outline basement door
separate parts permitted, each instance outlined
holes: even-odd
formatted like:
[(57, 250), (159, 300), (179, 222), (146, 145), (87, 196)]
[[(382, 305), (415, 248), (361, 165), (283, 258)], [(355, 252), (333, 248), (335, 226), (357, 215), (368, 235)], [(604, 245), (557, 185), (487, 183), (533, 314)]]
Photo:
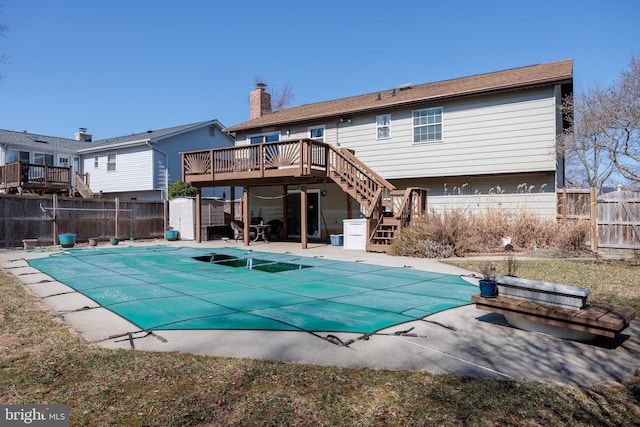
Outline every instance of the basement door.
[[(291, 238), (300, 238), (301, 211), (300, 190), (289, 191), (286, 200), (287, 224), (287, 235)], [(320, 189), (314, 189), (312, 190), (307, 190), (307, 234), (308, 238), (315, 238), (319, 239), (321, 237), (320, 222)]]

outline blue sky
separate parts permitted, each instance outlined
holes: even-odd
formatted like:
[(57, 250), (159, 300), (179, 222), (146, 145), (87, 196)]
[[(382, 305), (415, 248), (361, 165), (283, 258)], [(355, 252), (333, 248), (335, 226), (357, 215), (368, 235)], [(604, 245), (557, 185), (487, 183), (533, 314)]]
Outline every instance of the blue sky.
[(99, 139), (212, 119), (229, 126), (249, 119), (248, 97), (258, 75), (275, 91), (289, 83), (296, 98), (291, 106), (381, 91), (406, 83), (418, 84), (564, 59), (574, 59), (575, 89), (611, 84), (628, 65), (632, 55), (640, 56), (639, 0), (581, 1), (544, 0), (532, 1), (364, 1), (326, 0), (318, 2), (291, 1), (127, 0), (92, 1), (86, 0), (1, 0), (0, 21), (11, 29), (0, 38), (0, 52), (9, 58), (0, 68), (0, 128), (70, 138), (82, 126)]

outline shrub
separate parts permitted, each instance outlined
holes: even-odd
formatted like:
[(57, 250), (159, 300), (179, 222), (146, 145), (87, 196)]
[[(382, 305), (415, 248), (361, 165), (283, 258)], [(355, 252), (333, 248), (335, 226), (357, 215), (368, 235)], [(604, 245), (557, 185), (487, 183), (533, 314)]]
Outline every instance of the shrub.
[(573, 252), (582, 249), (589, 235), (588, 223), (581, 221), (561, 223), (546, 219), (540, 219), (535, 215), (525, 211), (509, 212), (488, 210), (481, 215), (470, 216), (463, 210), (449, 210), (442, 213), (431, 211), (424, 220), (414, 222), (411, 226), (405, 228), (400, 236), (394, 240), (390, 250), (391, 255), (433, 258), (447, 258), (455, 255), (460, 257), (471, 252), (487, 253), (505, 251), (501, 240), (506, 237), (510, 237), (515, 250), (528, 250), (535, 246), (541, 249), (553, 247), (565, 251)]
[(565, 221), (557, 224), (557, 232), (553, 241), (553, 246), (566, 251), (574, 252), (582, 249), (586, 241), (590, 235), (590, 229), (588, 221)]
[(471, 229), (471, 220), (463, 210), (450, 210), (440, 214), (434, 211), (430, 212), (425, 220), (419, 221), (404, 229), (400, 237), (394, 241), (390, 251), (392, 255), (426, 257), (430, 258), (439, 257), (463, 256), (475, 246)]
[(178, 197), (191, 197), (196, 196), (197, 192), (196, 188), (189, 183), (184, 183), (181, 179), (177, 179), (177, 180), (171, 183), (168, 188), (168, 199), (171, 200)]
[(552, 220), (544, 220), (529, 212), (525, 211), (520, 211), (512, 216), (512, 221), (509, 230), (509, 234), (512, 238), (513, 247), (528, 249), (535, 245), (541, 248), (550, 246), (555, 237), (557, 229), (557, 223)]
[(501, 211), (493, 210), (486, 210), (483, 213), (472, 218), (472, 223), (470, 228), (473, 234), (473, 240), (475, 244), (473, 248), (473, 252), (491, 252), (498, 248), (502, 249), (502, 238), (506, 237), (510, 235), (509, 226), (509, 215)]

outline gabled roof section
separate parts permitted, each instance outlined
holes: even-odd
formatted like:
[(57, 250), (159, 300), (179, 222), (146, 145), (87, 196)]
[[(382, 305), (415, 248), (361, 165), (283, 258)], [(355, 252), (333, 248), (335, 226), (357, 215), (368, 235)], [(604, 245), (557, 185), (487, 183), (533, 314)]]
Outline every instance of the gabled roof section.
[(88, 147), (93, 143), (80, 141), (74, 139), (54, 137), (25, 132), (20, 132), (0, 129), (0, 144), (4, 143), (14, 146), (20, 146), (34, 150), (41, 149), (45, 150), (70, 151), (77, 151)]
[(207, 121), (204, 121), (157, 130), (151, 130), (144, 132), (118, 137), (99, 140), (92, 143), (89, 148), (100, 148), (102, 149), (110, 146), (129, 145), (135, 145), (135, 143), (158, 142), (158, 141), (200, 128), (208, 126), (215, 126), (222, 130), (223, 128), (222, 124), (217, 120), (211, 120)]
[(352, 114), (408, 106), (420, 103), (439, 102), (444, 100), (538, 86), (543, 85), (573, 83), (573, 60), (560, 61), (517, 68), (501, 71), (413, 86), (403, 86), (369, 94), (299, 106), (285, 109), (226, 128), (225, 132), (235, 132), (305, 121), (344, 116)]

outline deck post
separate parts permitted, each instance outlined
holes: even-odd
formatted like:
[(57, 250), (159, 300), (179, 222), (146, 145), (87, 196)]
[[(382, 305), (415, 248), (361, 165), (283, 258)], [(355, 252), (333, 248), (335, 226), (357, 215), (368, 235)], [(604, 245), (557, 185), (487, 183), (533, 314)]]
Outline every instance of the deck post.
[(287, 199), (286, 195), (288, 194), (288, 188), (287, 184), (283, 184), (282, 187), (282, 194), (286, 196), (282, 198), (283, 228), (284, 239), (286, 240), (288, 236), (287, 211)]
[(307, 186), (303, 184), (300, 189), (300, 216), (301, 218), (300, 223), (300, 227), (301, 241), (302, 249), (307, 249), (308, 244), (307, 227), (308, 229), (307, 209), (308, 211), (307, 202)]
[(250, 233), (249, 202), (249, 189), (246, 185), (243, 189), (243, 199), (242, 214), (244, 227), (243, 234), (243, 241), (245, 246), (250, 246)]
[(200, 187), (197, 187), (196, 190), (196, 227), (196, 242), (200, 244), (202, 240), (201, 217), (202, 217), (201, 206), (202, 197), (201, 194), (202, 192)]
[(236, 213), (235, 206), (236, 208), (235, 195), (235, 186), (231, 185), (233, 186), (230, 186), (230, 213), (231, 219), (232, 221), (236, 219)]

